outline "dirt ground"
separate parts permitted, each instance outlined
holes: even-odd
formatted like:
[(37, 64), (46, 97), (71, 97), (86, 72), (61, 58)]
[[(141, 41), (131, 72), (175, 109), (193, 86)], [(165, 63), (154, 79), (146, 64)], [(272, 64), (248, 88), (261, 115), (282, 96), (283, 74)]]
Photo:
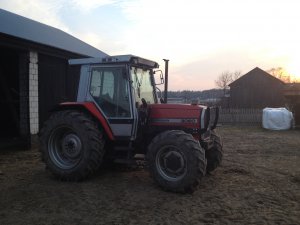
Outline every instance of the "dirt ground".
[(101, 171), (90, 179), (79, 183), (72, 183), (57, 181), (49, 175), (41, 161), (37, 149), (33, 149), (29, 151), (11, 150), (0, 150), (0, 225), (18, 224), (27, 225), (58, 224), (161, 224), (255, 224), (300, 224), (300, 131), (267, 131), (260, 128), (250, 127), (230, 127), (224, 126), (218, 129), (223, 138), (225, 154), (222, 166), (212, 173), (204, 178), (198, 190), (193, 194), (175, 194), (162, 191), (149, 176), (148, 172), (142, 169), (130, 170)]

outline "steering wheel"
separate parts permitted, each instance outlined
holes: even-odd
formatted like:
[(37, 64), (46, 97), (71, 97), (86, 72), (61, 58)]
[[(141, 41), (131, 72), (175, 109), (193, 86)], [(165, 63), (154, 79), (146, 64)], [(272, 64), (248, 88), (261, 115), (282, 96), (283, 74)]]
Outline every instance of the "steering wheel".
[(148, 105), (145, 99), (143, 98), (140, 100), (142, 101), (142, 105), (140, 105), (139, 110), (139, 119), (140, 123), (142, 126), (146, 125), (148, 117)]
[(142, 107), (147, 108), (148, 106), (148, 105), (145, 99), (143, 98), (141, 99), (142, 103)]

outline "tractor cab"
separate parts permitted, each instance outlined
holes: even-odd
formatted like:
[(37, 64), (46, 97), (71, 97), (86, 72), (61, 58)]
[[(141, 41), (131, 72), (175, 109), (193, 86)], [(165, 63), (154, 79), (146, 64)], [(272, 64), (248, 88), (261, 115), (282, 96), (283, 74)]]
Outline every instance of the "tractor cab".
[(158, 63), (131, 55), (124, 55), (97, 59), (80, 59), (70, 60), (70, 65), (81, 65), (81, 70), (80, 83), (78, 91), (77, 102), (93, 102), (97, 108), (105, 118), (109, 124), (115, 139), (132, 140), (136, 139), (139, 121), (139, 109), (158, 102), (156, 91), (154, 76), (154, 70), (158, 68)]

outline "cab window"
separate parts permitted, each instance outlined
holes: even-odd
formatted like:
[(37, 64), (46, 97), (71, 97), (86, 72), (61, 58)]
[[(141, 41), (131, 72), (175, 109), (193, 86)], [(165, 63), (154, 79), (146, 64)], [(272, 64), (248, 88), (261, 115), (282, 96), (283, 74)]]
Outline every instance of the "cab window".
[(106, 67), (96, 67), (92, 69), (90, 88), (89, 90), (91, 95), (95, 101), (103, 111), (107, 117), (116, 118), (120, 117), (122, 118), (131, 116), (130, 110), (129, 95), (128, 83), (127, 79), (123, 75), (122, 68)]

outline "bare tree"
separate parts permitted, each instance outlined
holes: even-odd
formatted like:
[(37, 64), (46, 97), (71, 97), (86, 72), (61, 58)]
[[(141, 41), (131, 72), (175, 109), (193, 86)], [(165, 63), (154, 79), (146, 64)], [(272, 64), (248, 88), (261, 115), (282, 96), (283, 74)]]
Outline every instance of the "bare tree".
[(294, 77), (293, 82), (294, 83), (300, 83), (300, 78)]
[(238, 79), (242, 76), (242, 72), (240, 70), (236, 70), (238, 71), (233, 72), (233, 81), (237, 80)]
[(218, 77), (215, 81), (216, 86), (223, 90), (223, 93), (225, 97), (226, 92), (229, 88), (228, 84), (229, 85), (232, 82), (241, 77), (241, 71), (237, 71), (233, 72), (226, 71), (224, 72), (218, 76)]
[(276, 68), (272, 68), (266, 71), (267, 72), (273, 76), (277, 78), (286, 83), (290, 83), (292, 79), (291, 78), (292, 76), (285, 71), (282, 67), (278, 67)]

